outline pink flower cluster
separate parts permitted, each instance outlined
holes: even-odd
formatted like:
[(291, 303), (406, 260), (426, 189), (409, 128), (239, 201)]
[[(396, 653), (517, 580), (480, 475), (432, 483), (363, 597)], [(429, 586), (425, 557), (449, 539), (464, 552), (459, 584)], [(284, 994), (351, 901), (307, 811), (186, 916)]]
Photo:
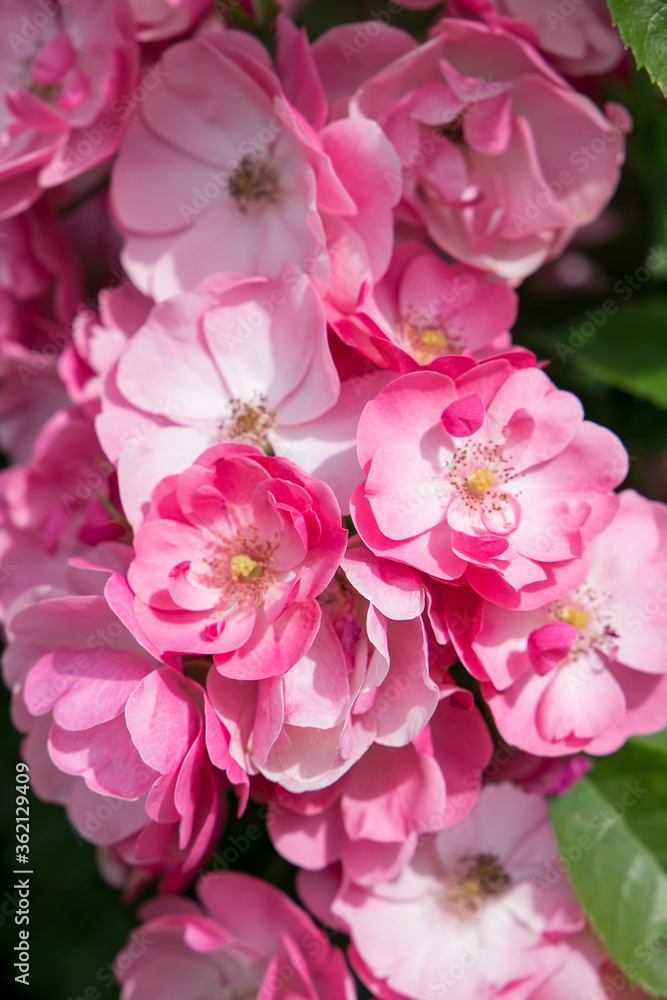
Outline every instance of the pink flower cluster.
[[(586, 420), (578, 398), (557, 388), (534, 355), (511, 343), (520, 284), (606, 208), (618, 181), (630, 116), (618, 105), (602, 109), (559, 74), (612, 68), (621, 50), (600, 3), (578, 8), (555, 50), (543, 25), (545, 3), (456, 1), (423, 43), (381, 22), (337, 26), (312, 43), (285, 13), (277, 18), (275, 59), (254, 34), (225, 26), (207, 0), (58, 0), (12, 3), (2, 8), (4, 114), (0, 160), (0, 346), (2, 445), (15, 463), (0, 474), (0, 612), (7, 642), (3, 674), (36, 793), (63, 806), (78, 833), (98, 847), (102, 871), (131, 896), (152, 878), (175, 894), (205, 869), (226, 826), (230, 790), (242, 815), (250, 797), (262, 806), (275, 850), (298, 867), (301, 899), (326, 926), (349, 934), (352, 968), (380, 1000), (584, 998), (601, 985), (609, 962), (563, 878), (551, 889), (542, 876), (558, 860), (542, 792), (561, 791), (585, 769), (574, 753), (611, 753), (633, 734), (656, 732), (667, 724), (667, 509), (620, 487), (628, 470), (628, 454), (612, 431)], [(255, 877), (228, 872), (200, 877), (199, 903), (164, 894), (144, 910), (145, 928), (116, 959), (123, 999), (208, 996), (353, 1000), (355, 987), (342, 954), (295, 903)], [(548, 781), (493, 781), (494, 739), (471, 693), (477, 688), (512, 756), (536, 755)], [(253, 3), (242, 4), (248, 24), (260, 16)], [(81, 301), (84, 279), (98, 299)]]

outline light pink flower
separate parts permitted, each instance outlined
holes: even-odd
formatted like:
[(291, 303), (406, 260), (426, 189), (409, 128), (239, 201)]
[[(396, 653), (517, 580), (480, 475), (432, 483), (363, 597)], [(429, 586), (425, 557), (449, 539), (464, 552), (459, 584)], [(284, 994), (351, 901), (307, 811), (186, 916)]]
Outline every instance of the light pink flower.
[[(98, 296), (98, 311), (81, 307), (72, 325), (72, 340), (59, 359), (58, 370), (71, 399), (94, 417), (98, 412), (104, 380), (122, 353), (128, 341), (144, 323), (153, 305), (152, 301), (143, 296), (130, 282), (121, 285), (102, 289)], [(104, 429), (98, 422), (98, 432)]]
[[(117, 351), (118, 363), (105, 382), (97, 428), (107, 454), (118, 464), (122, 499), (132, 525), (141, 525), (153, 489), (164, 476), (182, 472), (207, 448), (226, 440), (270, 449), (279, 455), (291, 447), (292, 428), (308, 423), (334, 407), (341, 387), (328, 347), (325, 314), (319, 297), (305, 274), (289, 280), (245, 279), (224, 275), (203, 284), (196, 292), (183, 294), (156, 306), (138, 331)], [(109, 352), (109, 336), (96, 336), (95, 344)]]
[(631, 124), (626, 110), (611, 105), (606, 116), (585, 96), (575, 91), (545, 63), (529, 43), (499, 27), (446, 17), (440, 21), (431, 40), (384, 69), (360, 87), (352, 103), (352, 111), (379, 121), (401, 157), (401, 169), (394, 182), (402, 191), (402, 214), (409, 220), (423, 222), (435, 243), (459, 260), (490, 271), (515, 284), (560, 253), (576, 229), (594, 220), (607, 205), (616, 187), (624, 154), (624, 136)]
[(425, 608), (424, 588), (418, 575), (412, 570), (374, 557), (358, 540), (353, 540), (334, 580), (318, 597), (321, 619), (319, 629), (307, 652), (282, 676), (268, 676), (253, 682), (233, 679), (232, 663), (208, 671), (207, 690), (212, 704), (229, 737), (229, 753), (246, 773), (262, 775), (295, 793), (326, 788), (347, 772), (374, 742), (386, 747), (404, 746), (417, 737), (435, 711), (440, 693), (438, 683), (451, 690), (449, 677), (441, 679), (434, 664), (429, 677), (429, 654), (426, 631), (421, 616)]
[[(41, 429), (56, 412), (69, 406), (70, 402), (64, 386), (57, 373), (56, 366), (59, 346), (53, 345), (53, 352), (30, 351), (19, 345), (12, 344), (0, 353), (0, 447), (12, 459), (17, 462), (29, 461), (37, 436)], [(64, 344), (69, 338), (63, 327), (58, 330)]]
[(524, 351), (476, 363), (470, 358), (444, 358), (432, 364), (431, 369), (399, 377), (366, 406), (359, 425), (358, 456), (368, 479), (353, 494), (353, 515), (360, 534), (375, 553), (406, 562), (441, 580), (455, 580), (464, 573), (471, 586), (488, 599), (506, 607), (533, 608), (578, 586), (587, 571), (582, 559), (585, 544), (609, 524), (619, 502), (610, 492), (627, 474), (627, 454), (618, 438), (605, 428), (583, 420), (582, 405), (574, 395), (557, 389)]
[[(170, 47), (157, 67), (166, 78), (139, 107), (114, 169), (111, 198), (116, 221), (126, 236), (123, 263), (136, 286), (159, 301), (195, 287), (216, 272), (275, 277), (287, 266), (312, 275), (342, 301), (353, 301), (363, 280), (377, 280), (389, 263), (393, 241), (392, 210), (399, 193), (383, 179), (385, 170), (397, 170), (396, 154), (378, 126), (363, 119), (335, 122), (318, 134), (287, 101), (264, 48), (251, 36), (234, 31), (223, 31)], [(234, 92), (234, 102), (219, 102), (218, 94)]]
[(69, 0), (67, 6), (54, 2), (46, 9), (35, 0), (6, 0), (0, 13), (0, 85), (4, 95), (0, 127), (2, 137), (0, 218), (20, 213), (35, 201), (44, 189), (53, 187), (109, 159), (122, 139), (130, 109), (123, 100), (136, 84), (139, 69), (138, 46), (133, 40), (134, 26), (131, 11), (124, 0), (102, 0), (92, 5), (86, 0)]
[(465, 588), (449, 589), (447, 617), (454, 643), (469, 671), (484, 681), (483, 690), (502, 736), (510, 743), (532, 753), (548, 757), (583, 749), (596, 755), (616, 751), (629, 736), (660, 731), (667, 723), (667, 658), (664, 653), (667, 624), (667, 508), (628, 489), (620, 494), (620, 508), (607, 528), (587, 545), (584, 557), (588, 572), (578, 588), (532, 611), (511, 611), (479, 599)]
[(608, 6), (605, 0), (590, 0), (562, 10), (548, 0), (454, 0), (448, 6), (448, 14), (459, 17), (478, 17), (491, 24), (496, 24), (526, 39), (542, 51), (558, 71), (568, 76), (583, 76), (606, 73), (614, 68), (623, 57), (624, 47), (618, 29), (613, 26)]
[(347, 533), (340, 525), (340, 512), (329, 488), (306, 475), (284, 459), (268, 457), (255, 448), (224, 443), (207, 450), (190, 468), (176, 476), (167, 477), (155, 488), (147, 518), (134, 537), (134, 557), (128, 573), (128, 582), (136, 595), (135, 610), (141, 628), (161, 651), (213, 655), (218, 669), (228, 677), (250, 679), (267, 678), (284, 673), (306, 653), (317, 634), (321, 613), (315, 598), (322, 592), (335, 572), (345, 548)]
[(461, 821), (471, 810), (479, 793), (482, 771), (493, 748), (488, 730), (469, 694), (451, 685), (427, 726), (412, 742), (400, 748), (373, 745), (343, 777), (324, 791), (291, 795), (279, 786), (272, 789), (267, 817), (268, 831), (277, 850), (292, 863), (309, 870), (319, 870), (340, 860), (345, 877), (364, 885), (393, 878), (413, 856), (421, 834), (432, 833)]
[(81, 280), (78, 261), (57, 219), (45, 203), (39, 203), (20, 216), (0, 221), (0, 342), (3, 355), (10, 349), (10, 341), (29, 350), (43, 350), (46, 346), (53, 359), (69, 338), (61, 325), (71, 320), (81, 294)]
[[(83, 838), (111, 850), (118, 859), (137, 870), (128, 875), (128, 885), (160, 874), (166, 887), (182, 888), (206, 859), (221, 830), (226, 815), (224, 793), (229, 783), (208, 757), (205, 736), (206, 694), (199, 684), (181, 673), (178, 662), (166, 666), (138, 642), (112, 611), (120, 590), (112, 583), (125, 568), (130, 554), (127, 546), (111, 544), (90, 552), (102, 565), (89, 562), (70, 574), (69, 589), (39, 588), (24, 594), (7, 614), (8, 645), (3, 664), (5, 681), (13, 690), (13, 715), (16, 726), (28, 734), (22, 748), (30, 766), (33, 787), (41, 798), (65, 804), (71, 824)], [(244, 779), (232, 765), (234, 778)]]
[(200, 904), (188, 899), (168, 897), (146, 903), (141, 912), (145, 924), (131, 935), (127, 946), (115, 959), (115, 973), (122, 985), (121, 1000), (152, 1000), (159, 996), (191, 1000), (220, 996), (253, 997), (270, 1000), (355, 1000), (355, 987), (342, 953), (331, 945), (307, 914), (277, 888), (255, 877), (240, 873), (204, 874), (196, 886)]
[[(61, 551), (69, 558), (78, 544), (89, 545), (122, 537), (126, 532), (127, 525), (122, 519), (114, 469), (104, 457), (96, 437), (92, 421), (78, 407), (59, 411), (48, 420), (37, 435), (30, 460), (24, 465), (15, 464), (3, 472), (0, 478), (0, 494), (10, 522), (19, 531), (33, 534), (47, 552)], [(114, 507), (119, 515), (115, 521), (111, 513)]]
[[(547, 892), (540, 892), (539, 881), (547, 865), (557, 861), (557, 847), (549, 826), (547, 808), (542, 798), (521, 792), (508, 785), (495, 785), (484, 788), (475, 807), (464, 821), (423, 840), (414, 858), (395, 879), (367, 886), (344, 882), (331, 904), (331, 913), (349, 929), (353, 944), (349, 954), (354, 968), (378, 997), (394, 1000), (399, 996), (422, 1000), (436, 1000), (450, 991), (461, 1000), (510, 996), (519, 1000), (531, 998), (534, 985), (557, 965), (546, 944), (579, 931), (586, 922), (564, 878)], [(314, 887), (320, 877), (309, 872), (300, 885)]]
[(530, 1000), (562, 1000), (566, 997), (570, 1000), (626, 1000), (648, 1000), (648, 994), (632, 984), (616, 965), (612, 963), (601, 944), (593, 935), (590, 929), (585, 930), (564, 940), (553, 946), (553, 958), (558, 963), (555, 970), (542, 981), (530, 995)]
[(351, 24), (339, 24), (324, 33), (314, 41), (311, 50), (318, 76), (330, 107), (331, 120), (347, 117), (349, 110), (349, 102), (360, 85), (384, 68), (417, 47), (417, 43), (412, 35), (379, 19)]
[(404, 372), (415, 370), (441, 356), (471, 352), (477, 359), (504, 351), (512, 345), (509, 330), (515, 321), (518, 307), (518, 296), (506, 284), (494, 281), (486, 274), (463, 265), (447, 263), (421, 243), (409, 242), (398, 247), (385, 277), (372, 289), (366, 287), (365, 296), (350, 315), (332, 313), (330, 320), (338, 335), (376, 364)]

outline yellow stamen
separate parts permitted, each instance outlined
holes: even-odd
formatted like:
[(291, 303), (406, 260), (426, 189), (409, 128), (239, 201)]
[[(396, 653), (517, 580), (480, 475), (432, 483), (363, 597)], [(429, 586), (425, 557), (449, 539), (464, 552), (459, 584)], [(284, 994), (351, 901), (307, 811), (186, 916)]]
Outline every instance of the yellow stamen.
[(556, 612), (556, 616), (560, 622), (570, 624), (579, 630), (583, 630), (588, 626), (590, 619), (590, 613), (577, 606), (563, 606)]
[(423, 347), (429, 350), (434, 350), (448, 347), (448, 342), (447, 338), (443, 332), (433, 328), (429, 328), (424, 331), (421, 337), (421, 342)]
[(491, 490), (494, 484), (495, 480), (493, 472), (487, 468), (478, 468), (467, 477), (467, 486), (471, 495), (476, 497), (485, 495)]
[(264, 575), (264, 567), (258, 562), (245, 554), (239, 554), (232, 557), (230, 561), (230, 568), (232, 576), (237, 579), (241, 577), (246, 581), (251, 581), (260, 578)]

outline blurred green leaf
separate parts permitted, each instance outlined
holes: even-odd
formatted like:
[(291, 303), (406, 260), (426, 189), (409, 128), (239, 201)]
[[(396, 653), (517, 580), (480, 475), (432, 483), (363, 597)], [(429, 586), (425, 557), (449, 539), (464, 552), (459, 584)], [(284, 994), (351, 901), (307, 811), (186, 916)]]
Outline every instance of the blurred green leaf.
[(635, 294), (639, 290), (632, 288), (627, 278), (642, 287), (634, 276), (640, 273), (639, 269), (615, 284), (616, 297), (607, 299), (585, 312), (579, 321), (557, 335), (553, 345), (554, 353), (565, 363), (572, 363), (589, 375), (609, 385), (623, 390), (638, 398), (651, 401), (655, 405), (667, 410), (667, 297), (656, 297), (620, 305), (617, 297)]
[(605, 945), (612, 958), (628, 978), (653, 996), (664, 997), (667, 992), (667, 875), (655, 855), (635, 833), (628, 818), (649, 793), (641, 791), (641, 780), (635, 776), (623, 784), (619, 798), (609, 798), (598, 785), (595, 772), (550, 803), (551, 822), (558, 842), (563, 866), (595, 932)]
[(596, 758), (592, 778), (596, 785), (611, 802), (622, 802), (624, 794), (632, 787), (637, 801), (626, 812), (624, 818), (629, 826), (652, 852), (667, 872), (667, 730), (660, 734), (630, 739), (620, 751), (607, 757)]
[(625, 45), (631, 48), (638, 65), (646, 68), (652, 80), (660, 85), (663, 92), (667, 93), (667, 2), (663, 0), (609, 0), (609, 6), (614, 23), (618, 26)]

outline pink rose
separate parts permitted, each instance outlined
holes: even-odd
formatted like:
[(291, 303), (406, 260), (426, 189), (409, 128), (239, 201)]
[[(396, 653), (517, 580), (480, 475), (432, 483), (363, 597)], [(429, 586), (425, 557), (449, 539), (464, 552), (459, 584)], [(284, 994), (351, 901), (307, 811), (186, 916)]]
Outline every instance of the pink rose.
[[(153, 488), (167, 475), (182, 472), (207, 448), (226, 440), (271, 449), (280, 456), (290, 449), (292, 430), (313, 420), (332, 408), (339, 396), (340, 382), (329, 351), (324, 306), (305, 274), (292, 281), (236, 278), (223, 274), (201, 285), (196, 292), (186, 293), (157, 305), (132, 337), (115, 352), (119, 364), (107, 376), (102, 393), (102, 413), (96, 423), (106, 452), (118, 466), (123, 502), (132, 525), (141, 525)], [(110, 352), (110, 336), (96, 336), (96, 344)]]
[(425, 225), (432, 239), (455, 258), (494, 273), (515, 284), (560, 253), (576, 229), (594, 220), (607, 205), (616, 187), (624, 154), (624, 135), (630, 127), (628, 112), (618, 106), (610, 107), (606, 117), (588, 98), (574, 90), (544, 62), (530, 44), (499, 27), (444, 17), (431, 40), (384, 69), (360, 87), (352, 103), (352, 111), (379, 121), (401, 157), (401, 169), (394, 182), (402, 191), (402, 216)]
[[(546, 804), (540, 797), (524, 793), (506, 784), (485, 787), (470, 815), (462, 821), (434, 835), (424, 837), (412, 861), (393, 879), (368, 886), (345, 881), (330, 902), (331, 913), (352, 935), (350, 956), (354, 969), (375, 995), (385, 1000), (407, 997), (417, 1000), (435, 1000), (451, 987), (458, 1000), (511, 996), (513, 1000), (530, 1000), (536, 985), (561, 964), (549, 947), (555, 942), (579, 931), (586, 921), (564, 878), (543, 891), (545, 871), (558, 862), (557, 846), (550, 828)], [(308, 904), (322, 902), (325, 884), (332, 878), (314, 873), (302, 873), (299, 885)]]
[[(253, 681), (232, 678), (233, 661), (208, 671), (207, 690), (213, 707), (230, 738), (228, 751), (241, 768), (251, 774), (259, 773), (295, 793), (326, 788), (348, 771), (374, 743), (389, 747), (404, 746), (415, 739), (434, 713), (440, 696), (438, 672), (433, 665), (429, 676), (429, 651), (422, 613), (425, 608), (424, 588), (418, 575), (408, 568), (374, 557), (357, 539), (353, 539), (334, 579), (318, 597), (319, 628), (309, 649), (286, 673)], [(448, 691), (452, 686), (448, 677), (441, 682)]]
[(493, 280), (486, 274), (463, 265), (446, 263), (440, 257), (422, 244), (411, 241), (400, 246), (395, 253), (387, 273), (373, 289), (365, 287), (365, 295), (351, 314), (342, 314), (330, 309), (330, 321), (341, 338), (378, 365), (403, 372), (417, 370), (439, 357), (470, 352), (478, 358), (504, 351), (512, 345), (509, 330), (516, 318), (519, 297), (506, 284)]
[(447, 13), (459, 17), (478, 17), (490, 24), (496, 24), (529, 41), (543, 52), (556, 69), (567, 76), (583, 76), (606, 73), (614, 68), (623, 56), (624, 48), (619, 32), (613, 25), (606, 0), (590, 0), (561, 8), (548, 0), (466, 0), (450, 0)]
[[(285, 269), (310, 274), (340, 302), (353, 302), (363, 281), (377, 279), (388, 265), (393, 241), (392, 210), (399, 193), (383, 177), (398, 169), (396, 154), (377, 124), (361, 119), (336, 122), (317, 132), (286, 99), (265, 49), (251, 36), (230, 29), (175, 45), (165, 53), (157, 69), (166, 79), (140, 104), (114, 169), (110, 201), (118, 225), (126, 237), (122, 261), (136, 286), (159, 301), (193, 288), (218, 272), (276, 277)], [(219, 102), (219, 93), (234, 93), (234, 102)]]
[(307, 914), (276, 887), (243, 873), (220, 873), (203, 875), (197, 885), (199, 904), (189, 899), (166, 897), (146, 903), (141, 912), (146, 922), (131, 935), (126, 949), (115, 958), (115, 973), (122, 985), (121, 1000), (154, 1000), (159, 996), (177, 996), (182, 1000), (221, 996), (250, 997), (268, 1000), (354, 1000), (355, 988), (341, 951), (333, 947)]
[(493, 749), (488, 730), (469, 694), (451, 684), (427, 726), (405, 747), (372, 746), (344, 776), (324, 791), (291, 795), (279, 786), (273, 786), (266, 823), (275, 848), (296, 866), (314, 871), (340, 861), (346, 878), (364, 885), (393, 878), (415, 854), (420, 834), (432, 833), (457, 823), (470, 812), (479, 794), (481, 772)]
[(54, 2), (46, 9), (35, 0), (6, 0), (0, 13), (0, 85), (4, 94), (0, 132), (2, 136), (0, 218), (20, 213), (35, 201), (43, 190), (60, 184), (109, 159), (117, 149), (125, 131), (128, 112), (124, 99), (129, 100), (139, 72), (139, 49), (133, 39), (134, 23), (126, 0), (102, 0), (92, 5), (86, 0), (70, 0), (66, 6)]
[[(3, 664), (5, 682), (13, 689), (13, 715), (16, 726), (27, 733), (22, 750), (30, 766), (33, 787), (41, 798), (65, 804), (71, 824), (80, 836), (112, 851), (116, 858), (135, 870), (127, 873), (128, 886), (159, 874), (166, 888), (181, 889), (206, 859), (218, 837), (226, 816), (224, 795), (229, 783), (208, 757), (205, 734), (206, 695), (201, 686), (181, 673), (176, 664), (167, 666), (139, 644), (111, 608), (119, 591), (111, 585), (130, 557), (128, 547), (111, 544), (89, 552), (102, 566), (90, 562), (71, 572), (66, 590), (41, 587), (19, 599), (7, 615), (8, 645)], [(232, 766), (232, 776), (244, 780)], [(116, 571), (107, 584), (110, 569)]]
[(340, 525), (340, 511), (330, 490), (284, 459), (268, 457), (256, 448), (226, 443), (209, 449), (186, 471), (163, 480), (153, 492), (149, 513), (134, 537), (134, 555), (127, 579), (136, 596), (135, 610), (141, 628), (161, 651), (213, 655), (218, 669), (227, 677), (257, 679), (283, 674), (306, 653), (317, 633), (321, 614), (316, 598), (325, 588), (336, 570), (345, 548), (347, 533)]
[(660, 731), (667, 723), (667, 658), (664, 653), (667, 624), (667, 507), (628, 490), (621, 492), (619, 511), (605, 530), (587, 544), (584, 557), (588, 573), (577, 588), (531, 611), (512, 611), (480, 599), (466, 588), (450, 588), (446, 601), (451, 636), (466, 667), (483, 682), (483, 691), (501, 733), (509, 743), (540, 756), (556, 756), (584, 749), (587, 753), (606, 754), (616, 751), (629, 736)]
[(607, 526), (619, 502), (610, 492), (627, 474), (628, 455), (617, 437), (605, 428), (583, 420), (583, 407), (574, 395), (557, 389), (542, 370), (532, 365), (532, 355), (519, 351), (477, 363), (467, 358), (442, 358), (426, 370), (399, 377), (366, 406), (359, 425), (358, 454), (367, 479), (353, 494), (353, 515), (360, 535), (375, 553), (410, 564), (440, 580), (454, 580), (464, 574), (473, 588), (489, 600), (506, 607), (534, 608), (580, 584), (587, 570), (582, 560), (585, 544)]

